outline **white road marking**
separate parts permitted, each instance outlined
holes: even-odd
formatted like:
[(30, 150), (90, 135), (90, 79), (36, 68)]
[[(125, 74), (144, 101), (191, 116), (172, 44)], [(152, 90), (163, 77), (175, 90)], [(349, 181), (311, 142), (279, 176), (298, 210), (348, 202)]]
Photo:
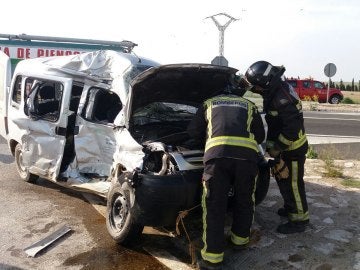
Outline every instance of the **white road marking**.
[(319, 117), (304, 117), (304, 119), (309, 119), (324, 120), (333, 120), (348, 121), (360, 121), (360, 119), (356, 118), (358, 119), (352, 118), (347, 119), (345, 118), (335, 118)]
[(360, 136), (344, 136), (332, 135), (312, 134), (307, 134), (308, 141), (310, 145), (321, 144), (328, 144), (337, 143), (335, 144), (342, 143), (360, 143)]

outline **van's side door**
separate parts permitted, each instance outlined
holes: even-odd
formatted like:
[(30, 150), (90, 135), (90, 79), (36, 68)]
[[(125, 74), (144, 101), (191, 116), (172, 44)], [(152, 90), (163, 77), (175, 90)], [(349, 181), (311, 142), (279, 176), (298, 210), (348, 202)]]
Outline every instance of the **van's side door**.
[(122, 108), (122, 104), (118, 95), (101, 86), (84, 87), (83, 95), (80, 104), (76, 124), (79, 128), (79, 132), (75, 137), (75, 148), (77, 164), (79, 171), (83, 173), (91, 173), (104, 176), (108, 176), (111, 168), (113, 157), (116, 148), (116, 144), (113, 121)]
[(9, 137), (22, 146), (22, 162), (28, 168), (30, 173), (38, 175), (55, 181), (59, 173), (63, 155), (68, 118), (71, 112), (69, 110), (69, 101), (71, 93), (72, 81), (71, 79), (48, 75), (32, 76), (17, 74), (13, 79), (10, 94), (10, 98), (8, 114), (9, 124)]
[(8, 131), (7, 116), (7, 112), (9, 89), (11, 81), (11, 66), (10, 59), (6, 54), (1, 51), (0, 52), (0, 136), (4, 137), (5, 139), (7, 136)]

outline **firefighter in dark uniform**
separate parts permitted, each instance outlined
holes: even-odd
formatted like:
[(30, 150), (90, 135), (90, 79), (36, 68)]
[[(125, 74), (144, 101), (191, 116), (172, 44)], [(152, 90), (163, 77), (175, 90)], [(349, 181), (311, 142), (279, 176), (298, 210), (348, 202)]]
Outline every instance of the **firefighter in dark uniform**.
[(280, 216), (288, 217), (288, 222), (277, 227), (279, 233), (287, 234), (305, 231), (306, 227), (309, 222), (309, 215), (304, 182), (303, 178), (304, 174), (304, 167), (308, 145), (304, 125), (301, 101), (291, 85), (284, 81), (282, 78), (285, 68), (281, 66), (274, 66), (265, 61), (258, 61), (251, 65), (246, 72), (245, 76), (249, 83), (253, 85), (253, 91), (262, 95), (263, 99), (263, 108), (266, 114), (265, 118), (268, 126), (266, 149), (270, 156), (276, 159), (281, 158), (285, 163), (289, 171), (288, 177), (282, 180), (280, 175), (275, 175), (275, 177), (284, 201), (284, 207), (277, 210)]
[(238, 95), (235, 95), (226, 90), (220, 94), (206, 100), (198, 110), (194, 118), (188, 127), (188, 132), (192, 137), (205, 143), (202, 204), (203, 212), (203, 246), (201, 253), (200, 269), (221, 269), (225, 249), (224, 224), (230, 188), (233, 187), (234, 193), (234, 203), (233, 220), (230, 239), (234, 247), (244, 247), (249, 241), (251, 225), (253, 221), (254, 209), (254, 193), (256, 184), (258, 153), (258, 145), (266, 138), (262, 119), (254, 103)]

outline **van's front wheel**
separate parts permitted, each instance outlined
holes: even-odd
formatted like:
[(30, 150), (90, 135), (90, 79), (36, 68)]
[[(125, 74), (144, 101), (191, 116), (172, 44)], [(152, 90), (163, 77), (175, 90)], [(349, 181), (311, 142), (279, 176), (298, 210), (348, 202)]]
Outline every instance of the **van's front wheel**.
[(17, 144), (15, 148), (15, 159), (17, 170), (20, 176), (20, 178), (26, 182), (34, 183), (38, 178), (38, 176), (30, 173), (28, 169), (23, 163), (23, 153), (22, 148), (20, 144)]
[(114, 240), (119, 244), (126, 245), (130, 245), (136, 242), (140, 237), (143, 230), (144, 226), (138, 223), (135, 216), (136, 206), (131, 204), (130, 197), (130, 193), (135, 191), (132, 188), (128, 189), (124, 189), (119, 182), (114, 182), (110, 188), (108, 195), (107, 207), (106, 224), (108, 231)]

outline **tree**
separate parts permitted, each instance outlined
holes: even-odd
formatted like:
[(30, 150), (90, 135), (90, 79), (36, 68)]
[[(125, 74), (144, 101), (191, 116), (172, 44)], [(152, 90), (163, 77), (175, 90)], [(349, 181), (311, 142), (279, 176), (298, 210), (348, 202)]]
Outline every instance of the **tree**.
[(343, 83), (342, 79), (340, 79), (340, 85), (339, 86), (340, 90), (345, 90), (345, 87)]
[(354, 91), (355, 87), (354, 86), (354, 77), (352, 80), (351, 87), (351, 91)]
[(331, 79), (330, 77), (329, 81), (330, 79), (330, 87), (333, 88), (335, 87), (334, 83)]

